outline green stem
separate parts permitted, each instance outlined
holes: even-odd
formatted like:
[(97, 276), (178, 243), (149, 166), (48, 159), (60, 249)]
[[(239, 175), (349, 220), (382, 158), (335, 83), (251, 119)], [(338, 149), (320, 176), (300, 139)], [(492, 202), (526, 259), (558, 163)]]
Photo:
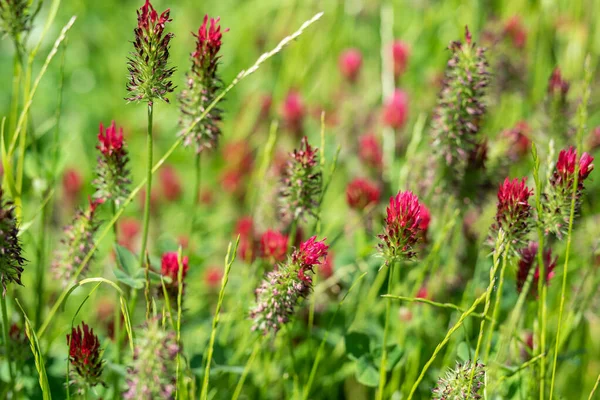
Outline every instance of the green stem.
[(189, 236), (190, 240), (194, 232), (194, 229), (197, 217), (197, 209), (199, 208), (200, 192), (202, 174), (201, 167), (201, 153), (197, 153), (195, 160), (195, 182), (194, 189), (192, 197), (192, 217), (190, 227), (190, 232)]
[(245, 366), (242, 374), (232, 397), (232, 400), (237, 400), (241, 393), (245, 380), (254, 361), (259, 352), (261, 343), (257, 340), (255, 344), (252, 352)]
[[(391, 309), (391, 298), (386, 298), (386, 313), (385, 320), (384, 333), (382, 347), (382, 353), (380, 366), (379, 389), (378, 387), (377, 399), (380, 400), (384, 398), (384, 391), (386, 380), (386, 371), (387, 351), (386, 349), (388, 337)], [(391, 262), (388, 268), (388, 294), (391, 294), (392, 287), (393, 273), (394, 262)]]
[(594, 386), (588, 398), (588, 400), (592, 400), (597, 389), (600, 384), (600, 374), (599, 374)]
[(147, 168), (146, 187), (144, 211), (143, 231), (140, 255), (140, 269), (144, 267), (144, 262), (148, 238), (151, 201), (152, 179), (153, 153), (153, 136), (152, 132), (153, 116), (153, 106), (150, 101), (148, 104), (148, 111), (147, 142)]
[(42, 313), (44, 307), (44, 297), (45, 275), (46, 270), (45, 266), (46, 258), (46, 243), (48, 220), (48, 209), (49, 202), (47, 202), (43, 205), (40, 226), (40, 237), (38, 245), (36, 276), (36, 284), (37, 306), (35, 312), (35, 327), (38, 329), (41, 323)]
[(500, 272), (499, 283), (497, 292), (490, 326), (487, 338), (487, 343), (484, 355), (484, 364), (487, 365), (488, 358), (491, 350), (492, 338), (496, 323), (498, 319), (498, 315), (501, 307), (501, 300), (503, 291), (503, 287), (505, 270), (507, 266), (510, 252), (510, 243), (508, 243), (502, 257), (502, 264)]
[[(23, 211), (22, 198), (23, 187), (24, 165), (25, 154), (27, 139), (28, 109), (22, 111), (25, 113), (21, 132), (19, 138), (19, 155), (17, 163), (16, 186), (16, 192), (17, 190), (15, 201), (17, 218), (21, 220)], [(33, 62), (32, 58), (27, 66), (24, 85), (24, 93), (29, 93), (31, 85)]]
[[(115, 348), (115, 365), (121, 365), (121, 345), (122, 343), (120, 311), (120, 295), (117, 291), (116, 304), (113, 317), (114, 333), (113, 331)], [(119, 387), (120, 385), (120, 377), (119, 373), (115, 371), (113, 375), (113, 399), (118, 400), (121, 396)], [(118, 231), (117, 224), (113, 224), (113, 231), (115, 244), (118, 244)], [(111, 202), (112, 213), (113, 217), (116, 215), (116, 206), (114, 202)]]
[(6, 359), (8, 364), (8, 368), (10, 383), (10, 389), (14, 391), (14, 378), (12, 366), (11, 359), (9, 355), (11, 354), (10, 349), (9, 329), (8, 316), (6, 301), (4, 294), (0, 294), (0, 300), (2, 312), (3, 328), (3, 338), (5, 347), (5, 351), (7, 356)]

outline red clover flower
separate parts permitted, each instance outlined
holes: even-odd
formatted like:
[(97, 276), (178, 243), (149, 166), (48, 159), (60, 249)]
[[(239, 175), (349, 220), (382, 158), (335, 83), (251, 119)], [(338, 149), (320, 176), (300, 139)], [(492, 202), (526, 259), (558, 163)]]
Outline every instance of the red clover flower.
[(69, 347), (69, 361), (74, 369), (73, 380), (71, 383), (75, 383), (80, 393), (84, 392), (86, 386), (90, 388), (99, 384), (105, 385), (101, 378), (104, 362), (102, 358), (103, 352), (100, 348), (100, 343), (98, 338), (85, 322), (82, 322), (80, 326), (72, 328), (71, 334), (67, 334), (67, 344)]
[(123, 203), (130, 193), (129, 186), (131, 182), (127, 165), (129, 160), (128, 155), (123, 138), (123, 128), (117, 130), (115, 122), (113, 120), (111, 125), (105, 129), (102, 123), (100, 123), (98, 138), (99, 144), (97, 148), (100, 152), (97, 163), (96, 170), (97, 177), (93, 183), (96, 189), (94, 197), (103, 201), (112, 200), (117, 208)]
[(506, 178), (499, 188), (497, 196), (498, 200), (495, 221), (491, 228), (494, 238), (501, 228), (505, 233), (507, 240), (516, 245), (516, 248), (523, 244), (526, 234), (531, 230), (531, 224), (532, 208), (528, 201), (533, 191), (527, 187), (525, 177), (520, 180), (516, 178), (512, 180)]
[(360, 178), (356, 178), (347, 185), (346, 192), (346, 197), (349, 207), (358, 211), (363, 211), (368, 205), (376, 205), (379, 201), (381, 192), (378, 185), (366, 179)]

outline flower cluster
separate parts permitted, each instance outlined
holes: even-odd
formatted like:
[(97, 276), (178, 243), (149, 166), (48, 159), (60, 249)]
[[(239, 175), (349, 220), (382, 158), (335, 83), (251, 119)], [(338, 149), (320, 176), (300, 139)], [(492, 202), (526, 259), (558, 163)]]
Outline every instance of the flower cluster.
[(476, 46), (471, 39), (471, 33), (466, 29), (466, 43), (452, 42), (449, 47), (453, 54), (447, 65), (443, 85), (434, 114), (432, 126), (434, 139), (434, 146), (443, 166), (442, 173), (446, 182), (453, 184), (463, 181), (470, 155), (475, 151), (480, 140), (479, 133), (486, 111), (486, 107), (483, 100), (489, 81), (488, 65), (483, 48)]
[(169, 17), (170, 9), (165, 10), (159, 17), (149, 0), (146, 0), (144, 5), (137, 12), (138, 25), (135, 30), (134, 50), (128, 59), (128, 69), (130, 77), (127, 88), (131, 95), (125, 100), (132, 101), (146, 101), (151, 105), (154, 99), (158, 98), (168, 103), (169, 101), (166, 95), (175, 89), (170, 79), (176, 68), (168, 68), (169, 50), (169, 44), (174, 34), (165, 32), (165, 24), (171, 21)]
[(94, 197), (103, 201), (112, 200), (118, 209), (130, 193), (129, 186), (131, 182), (127, 165), (129, 160), (128, 155), (123, 138), (123, 128), (117, 129), (114, 120), (111, 124), (106, 130), (101, 122), (100, 124), (98, 138), (99, 144), (97, 147), (101, 154), (98, 158), (96, 169), (97, 178), (93, 182), (96, 189)]
[(272, 230), (268, 230), (260, 237), (260, 249), (261, 257), (272, 262), (279, 262), (284, 261), (287, 253), (288, 245), (288, 236), (285, 235), (277, 231)]
[[(97, 207), (102, 204), (102, 200), (90, 200), (89, 206), (86, 210), (78, 209), (72, 223), (64, 228), (65, 236), (61, 241), (62, 247), (57, 253), (52, 266), (55, 276), (63, 285), (67, 285), (90, 251), (94, 244), (94, 235), (99, 227), (99, 223), (97, 219)], [(84, 274), (90, 264), (89, 260), (80, 274)]]
[(13, 203), (4, 199), (4, 194), (0, 187), (0, 283), (2, 286), (2, 296), (6, 295), (7, 284), (12, 283), (16, 283), (22, 286), (21, 277), (26, 260), (22, 257), (22, 250), (18, 234), (17, 221), (15, 216)]
[[(29, 0), (0, 0), (0, 34), (10, 36), (16, 41), (19, 36), (23, 33), (30, 30), (32, 26), (32, 22), (41, 7), (41, 3), (33, 4), (33, 1)], [(15, 44), (20, 45), (20, 43)]]
[(84, 391), (86, 387), (92, 387), (103, 383), (101, 377), (103, 370), (104, 361), (102, 358), (103, 352), (100, 347), (99, 339), (88, 325), (82, 322), (80, 326), (72, 328), (71, 334), (67, 334), (66, 338), (69, 349), (69, 361), (74, 369), (73, 380), (69, 383), (75, 384), (80, 392)]
[(577, 150), (570, 146), (568, 149), (560, 151), (556, 165), (548, 187), (544, 196), (546, 201), (543, 204), (544, 212), (542, 217), (545, 230), (554, 234), (560, 238), (565, 234), (569, 222), (573, 189), (576, 177), (575, 172), (578, 167), (577, 186), (575, 196), (575, 213), (578, 214), (581, 207), (581, 196), (585, 188), (584, 182), (592, 171), (594, 167), (593, 162), (593, 157), (584, 152), (578, 160)]
[(318, 162), (317, 149), (311, 147), (306, 136), (302, 140), (300, 149), (294, 150), (290, 155), (290, 159), (287, 164), (282, 180), (282, 186), (280, 189), (280, 194), (282, 202), (282, 215), (285, 220), (297, 219), (307, 214), (314, 215), (314, 210), (319, 204), (322, 188), (322, 174)]
[(492, 234), (495, 238), (501, 228), (506, 233), (506, 239), (518, 248), (522, 245), (526, 235), (531, 230), (531, 222), (532, 208), (529, 202), (529, 198), (533, 192), (526, 186), (526, 178), (520, 180), (517, 178), (511, 180), (507, 177), (499, 187), (497, 195), (498, 200), (495, 221), (492, 227)]
[(381, 241), (378, 248), (383, 257), (388, 264), (401, 259), (411, 259), (415, 254), (414, 247), (424, 238), (422, 221), (423, 217), (423, 207), (419, 201), (418, 197), (409, 191), (397, 193), (399, 194), (390, 198), (390, 202), (387, 208), (387, 216), (385, 222), (384, 233), (378, 236)]
[[(161, 261), (161, 276), (170, 278), (170, 283), (165, 282), (165, 286), (170, 297), (172, 298), (176, 298), (178, 294), (179, 272), (179, 267), (180, 269), (178, 254), (177, 252), (168, 252), (163, 255)], [(189, 268), (189, 260), (187, 256), (183, 256), (181, 261), (182, 273), (182, 285), (185, 285), (184, 281)]]
[(124, 399), (174, 399), (176, 391), (176, 357), (180, 350), (176, 340), (175, 332), (166, 330), (159, 325), (159, 321), (155, 318), (147, 322), (141, 333), (137, 336), (132, 367), (129, 369), (127, 378), (128, 390), (124, 394)]
[(185, 137), (184, 144), (189, 145), (194, 144), (197, 152), (201, 152), (205, 149), (212, 149), (217, 146), (221, 130), (219, 125), (222, 119), (222, 109), (216, 105), (200, 120), (200, 118), (217, 96), (223, 85), (217, 71), (220, 58), (219, 52), (222, 44), (222, 34), (219, 18), (209, 18), (206, 14), (197, 34), (193, 34), (196, 38), (196, 49), (190, 56), (192, 63), (190, 70), (186, 76), (186, 89), (182, 91), (180, 98), (181, 108), (180, 126), (183, 128), (181, 134)]
[[(473, 364), (470, 360), (463, 363), (457, 363), (456, 368), (447, 372), (445, 377), (439, 379), (436, 387), (432, 392), (433, 396), (432, 399), (436, 400), (481, 399), (484, 390), (486, 373), (484, 364), (478, 363)], [(471, 380), (471, 375), (474, 378)], [(470, 394), (468, 392), (470, 387)]]
[[(530, 287), (529, 294), (530, 298), (537, 298), (537, 290), (539, 282), (540, 272), (538, 261), (538, 252), (539, 246), (537, 242), (530, 242), (528, 246), (524, 248), (520, 251), (520, 258), (516, 275), (517, 279), (517, 291), (521, 294), (531, 269), (535, 267), (532, 283)], [(552, 258), (551, 249), (547, 248), (543, 253), (545, 275), (545, 284), (548, 284), (549, 280), (554, 276), (554, 271), (556, 264), (557, 258)]]
[(262, 283), (256, 290), (256, 305), (250, 312), (250, 316), (254, 321), (253, 330), (258, 331), (266, 335), (270, 332), (275, 333), (280, 329), (282, 325), (289, 321), (290, 316), (294, 314), (295, 308), (301, 298), (305, 298), (310, 292), (312, 288), (312, 277), (308, 274), (314, 272), (314, 268), (325, 261), (329, 247), (325, 244), (325, 239), (321, 241), (316, 241), (316, 236), (313, 236), (299, 247), (285, 263), (275, 270), (268, 273)]
[(348, 205), (353, 209), (360, 211), (363, 211), (367, 206), (376, 205), (379, 201), (381, 192), (378, 185), (366, 179), (360, 178), (356, 178), (347, 185), (346, 192), (346, 197)]

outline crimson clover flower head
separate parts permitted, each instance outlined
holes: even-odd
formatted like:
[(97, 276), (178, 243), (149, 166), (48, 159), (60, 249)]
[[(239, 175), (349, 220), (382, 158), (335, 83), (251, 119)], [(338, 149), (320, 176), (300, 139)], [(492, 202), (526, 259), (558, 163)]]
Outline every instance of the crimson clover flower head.
[(100, 124), (98, 138), (99, 143), (97, 148), (100, 152), (96, 167), (96, 179), (92, 182), (96, 189), (94, 196), (95, 199), (100, 199), (104, 201), (112, 200), (118, 208), (123, 203), (130, 193), (129, 186), (131, 182), (128, 166), (129, 159), (123, 137), (123, 128), (117, 129), (115, 121), (112, 121), (111, 125), (106, 130), (101, 122)]
[(406, 123), (408, 115), (408, 95), (402, 89), (396, 89), (384, 105), (382, 116), (384, 124), (396, 130), (401, 129)]
[(467, 28), (465, 43), (459, 41), (451, 42), (449, 48), (453, 54), (447, 64), (443, 84), (434, 113), (432, 123), (433, 145), (442, 167), (441, 173), (447, 185), (460, 191), (469, 166), (470, 155), (477, 151), (478, 145), (481, 141), (480, 129), (486, 113), (486, 107), (484, 99), (489, 83), (488, 63), (486, 59), (484, 49), (475, 45)]
[(217, 146), (221, 132), (220, 124), (222, 120), (222, 110), (217, 103), (210, 111), (206, 112), (209, 106), (214, 102), (223, 86), (217, 71), (220, 59), (220, 51), (222, 43), (222, 33), (220, 23), (220, 18), (210, 18), (206, 15), (197, 33), (191, 33), (196, 39), (196, 48), (190, 55), (191, 67), (186, 76), (186, 87), (182, 92), (179, 98), (181, 104), (180, 109), (181, 113), (180, 120), (181, 133), (184, 137), (184, 144), (188, 146), (194, 144), (198, 154), (206, 149), (213, 149)]
[(307, 297), (312, 289), (312, 279), (309, 273), (314, 273), (314, 267), (324, 262), (329, 248), (325, 243), (325, 239), (318, 242), (315, 235), (300, 245), (288, 259), (285, 263), (280, 264), (278, 268), (268, 273), (260, 285), (255, 291), (256, 299), (256, 304), (250, 311), (250, 318), (254, 320), (252, 330), (260, 332), (264, 335), (277, 332), (292, 316), (301, 299)]
[(516, 178), (512, 180), (506, 178), (499, 188), (497, 195), (498, 201), (495, 222), (492, 226), (492, 231), (495, 237), (501, 228), (505, 233), (507, 240), (517, 245), (516, 249), (522, 243), (524, 238), (531, 228), (531, 219), (532, 208), (528, 201), (533, 191), (526, 186), (526, 178), (520, 179)]
[(575, 214), (578, 215), (581, 208), (581, 197), (585, 188), (584, 183), (594, 168), (592, 156), (584, 152), (578, 160), (578, 155), (576, 149), (571, 147), (560, 151), (556, 165), (548, 187), (544, 196), (546, 200), (543, 205), (543, 212), (542, 220), (546, 233), (551, 232), (559, 238), (562, 238), (566, 232), (570, 217), (572, 195), (576, 177), (575, 172), (578, 165), (577, 186), (575, 196)]
[(69, 360), (74, 370), (73, 379), (72, 383), (75, 383), (81, 393), (86, 387), (92, 387), (98, 384), (104, 384), (101, 378), (104, 361), (102, 358), (103, 352), (100, 347), (100, 342), (98, 338), (85, 322), (81, 322), (81, 326), (73, 327), (71, 333), (66, 335), (67, 343), (69, 347)]
[(300, 148), (295, 150), (291, 153), (283, 175), (280, 189), (281, 213), (284, 220), (288, 220), (297, 219), (307, 214), (314, 215), (315, 211), (319, 204), (322, 188), (322, 174), (318, 164), (318, 156), (317, 149), (310, 146), (306, 137), (303, 137)]
[(13, 203), (4, 199), (4, 193), (0, 187), (0, 283), (2, 286), (2, 296), (6, 295), (7, 284), (14, 283), (22, 285), (21, 278), (23, 267), (26, 261), (22, 255), (22, 251), (17, 224), (17, 220), (15, 216)]
[(469, 360), (463, 363), (457, 363), (456, 367), (448, 371), (445, 376), (440, 378), (432, 392), (432, 400), (463, 399), (481, 399), (485, 386), (485, 377), (486, 373), (484, 364), (478, 363), (474, 363)]
[(557, 95), (566, 96), (569, 90), (570, 86), (569, 82), (564, 79), (561, 72), (560, 68), (556, 67), (553, 71), (549, 79), (548, 86), (548, 93), (551, 95)]
[(523, 23), (521, 19), (518, 15), (514, 15), (505, 22), (504, 27), (504, 34), (509, 37), (512, 43), (515, 48), (520, 49), (524, 48), (526, 43), (527, 37), (527, 32)]
[(358, 142), (359, 146), (358, 153), (359, 153), (359, 157), (363, 163), (372, 168), (377, 170), (381, 170), (383, 163), (383, 154), (381, 146), (375, 134), (369, 133), (360, 137)]
[(392, 56), (394, 64), (394, 75), (397, 79), (403, 74), (406, 69), (406, 67), (410, 53), (410, 49), (408, 44), (400, 40), (395, 40), (392, 44), (391, 48)]
[(151, 105), (156, 97), (168, 103), (167, 94), (173, 92), (174, 87), (170, 79), (176, 68), (168, 68), (170, 39), (174, 36), (171, 32), (164, 34), (166, 23), (173, 21), (169, 18), (170, 10), (168, 9), (159, 15), (153, 7), (150, 0), (146, 0), (144, 4), (137, 12), (138, 25), (134, 30), (135, 38), (134, 43), (134, 50), (128, 59), (128, 69), (130, 77), (126, 87), (131, 96), (125, 99), (131, 101), (146, 101)]
[(261, 257), (274, 262), (280, 262), (285, 260), (288, 247), (288, 236), (273, 230), (268, 230), (261, 236), (260, 241)]
[[(169, 277), (174, 285), (177, 286), (179, 270), (180, 266), (177, 252), (167, 252), (163, 254), (161, 261), (161, 274), (166, 277)], [(183, 256), (181, 261), (182, 273), (182, 277), (184, 280), (189, 268), (189, 259), (187, 256)]]
[[(56, 252), (52, 267), (56, 279), (62, 282), (63, 286), (67, 285), (74, 274), (78, 270), (92, 248), (94, 244), (94, 236), (99, 226), (97, 211), (98, 206), (104, 203), (102, 199), (89, 200), (89, 205), (86, 210), (78, 209), (71, 224), (64, 228), (64, 236), (61, 242), (61, 248)], [(91, 260), (88, 261), (80, 273), (82, 277), (89, 268)]]
[(423, 240), (423, 231), (421, 223), (422, 219), (422, 205), (419, 201), (418, 197), (410, 191), (403, 191), (390, 198), (389, 206), (387, 208), (387, 215), (385, 221), (384, 233), (378, 236), (381, 241), (378, 247), (381, 254), (388, 264), (397, 260), (413, 258), (415, 254), (414, 248), (416, 244)]
[[(517, 277), (517, 291), (521, 293), (527, 280), (527, 278), (532, 268), (535, 268), (532, 282), (530, 287), (529, 294), (529, 299), (537, 298), (537, 294), (540, 272), (537, 253), (540, 245), (536, 242), (530, 242), (527, 247), (523, 248), (520, 252), (520, 259), (518, 264)], [(554, 270), (556, 265), (557, 257), (552, 258), (552, 253), (550, 247), (543, 252), (543, 256), (545, 273), (545, 284), (548, 284), (550, 280), (555, 274)]]
[(379, 201), (381, 192), (377, 184), (363, 178), (356, 178), (347, 185), (346, 192), (346, 197), (348, 205), (353, 209), (360, 211), (363, 211), (368, 205), (376, 205)]
[(176, 333), (160, 325), (156, 317), (147, 322), (141, 332), (137, 335), (132, 366), (128, 371), (127, 378), (128, 389), (122, 396), (126, 399), (174, 399), (176, 391), (176, 378), (177, 374), (176, 357), (181, 350), (177, 342)]
[(354, 48), (345, 50), (340, 56), (339, 61), (339, 67), (340, 71), (343, 76), (348, 82), (352, 83), (356, 82), (361, 69), (362, 63), (362, 55), (358, 49), (352, 49)]

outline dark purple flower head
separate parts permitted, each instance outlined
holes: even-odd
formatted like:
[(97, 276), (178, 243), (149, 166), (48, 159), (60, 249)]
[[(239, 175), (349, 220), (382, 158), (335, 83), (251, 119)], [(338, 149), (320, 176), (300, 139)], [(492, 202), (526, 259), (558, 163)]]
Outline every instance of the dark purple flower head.
[(560, 68), (556, 67), (553, 71), (548, 83), (548, 93), (551, 95), (561, 95), (565, 96), (568, 93), (570, 86), (569, 82), (563, 79)]
[(101, 377), (103, 370), (102, 350), (100, 348), (100, 343), (98, 337), (94, 334), (93, 329), (90, 329), (88, 325), (82, 322), (80, 326), (72, 328), (71, 335), (67, 334), (67, 343), (69, 346), (69, 360), (76, 374), (74, 379), (80, 390), (85, 386), (93, 387), (99, 384), (103, 384)]
[(118, 208), (122, 204), (130, 193), (129, 186), (131, 182), (128, 167), (129, 160), (123, 137), (123, 128), (117, 129), (114, 120), (106, 130), (101, 122), (98, 137), (99, 143), (97, 147), (101, 154), (98, 158), (96, 169), (96, 173), (97, 177), (92, 184), (97, 188), (93, 198), (105, 201), (112, 200)]
[(135, 36), (134, 49), (128, 60), (128, 68), (130, 77), (127, 88), (131, 96), (125, 99), (129, 101), (138, 101), (142, 100), (152, 104), (154, 99), (158, 98), (168, 103), (166, 95), (175, 89), (170, 79), (176, 69), (167, 67), (169, 56), (169, 47), (170, 41), (174, 35), (170, 33), (164, 34), (166, 23), (171, 22), (169, 8), (159, 15), (155, 10), (149, 0), (146, 0), (145, 4), (137, 11), (138, 24), (134, 31)]
[(14, 283), (22, 285), (21, 278), (23, 267), (26, 261), (22, 256), (22, 249), (18, 234), (17, 221), (14, 211), (14, 206), (12, 202), (5, 200), (3, 191), (0, 187), (0, 283), (2, 287), (2, 296), (5, 296), (6, 292), (7, 284)]
[[(520, 294), (522, 291), (531, 269), (535, 267), (535, 270), (532, 283), (530, 287), (529, 294), (529, 298), (537, 298), (537, 294), (540, 272), (537, 253), (538, 253), (539, 246), (537, 242), (530, 242), (528, 246), (524, 248), (520, 251), (520, 258), (517, 273), (517, 289)], [(556, 257), (552, 258), (552, 254), (551, 249), (547, 248), (543, 253), (544, 265), (546, 277), (545, 278), (545, 283), (548, 284), (550, 280), (554, 275), (554, 271), (557, 259)]]
[(385, 222), (384, 233), (378, 236), (382, 240), (378, 247), (382, 255), (388, 264), (399, 259), (411, 259), (415, 254), (414, 249), (415, 245), (423, 239), (422, 210), (422, 206), (417, 196), (410, 191), (398, 192), (398, 194), (390, 198), (390, 202), (387, 208), (387, 214)]
[(532, 208), (529, 202), (529, 198), (533, 192), (526, 185), (526, 177), (520, 180), (517, 178), (511, 180), (507, 177), (499, 187), (497, 196), (498, 200), (495, 222), (492, 226), (493, 235), (496, 236), (501, 228), (505, 232), (507, 240), (517, 245), (523, 241), (530, 229)]

